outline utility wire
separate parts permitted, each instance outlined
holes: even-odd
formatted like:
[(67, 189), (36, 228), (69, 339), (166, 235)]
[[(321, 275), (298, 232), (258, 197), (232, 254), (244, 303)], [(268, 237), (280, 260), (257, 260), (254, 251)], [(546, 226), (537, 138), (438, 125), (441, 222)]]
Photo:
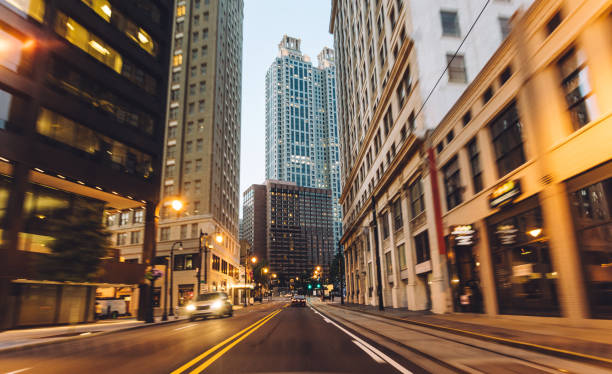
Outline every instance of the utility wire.
[(453, 61), (458, 54), (461, 48), (472, 31), (478, 21), (481, 17), (491, 0), (487, 0), (480, 12), (472, 24), (458, 47), (452, 57), (447, 64), (445, 68), (426, 98), (417, 112), (414, 118), (416, 119), (422, 111), (433, 93), (442, 79), (445, 75)]

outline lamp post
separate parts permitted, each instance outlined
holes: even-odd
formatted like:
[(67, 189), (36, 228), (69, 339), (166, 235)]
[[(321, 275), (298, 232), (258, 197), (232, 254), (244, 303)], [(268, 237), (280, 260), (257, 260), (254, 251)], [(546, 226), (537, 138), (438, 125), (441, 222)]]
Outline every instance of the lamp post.
[[(208, 241), (211, 235), (200, 230), (199, 241), (199, 251), (200, 265), (197, 272), (197, 282), (198, 280), (197, 289), (197, 295), (201, 295), (201, 283), (207, 284), (207, 257), (209, 248)], [(223, 242), (223, 236), (220, 234), (216, 234), (215, 237), (216, 242), (220, 244)], [(204, 269), (204, 280), (202, 283), (201, 274), (202, 266)], [(202, 256), (204, 252), (204, 260), (202, 265)]]
[(341, 305), (344, 305), (344, 275), (345, 277), (344, 270), (344, 256), (342, 252), (341, 245), (342, 244), (338, 244), (338, 254), (340, 255), (338, 258), (338, 270), (340, 278), (340, 289)]
[[(245, 276), (244, 287), (245, 299), (244, 306), (247, 307), (247, 294), (246, 285), (247, 281), (249, 256), (247, 255), (245, 259)], [(257, 263), (257, 257), (254, 256), (250, 258), (250, 260), (253, 264)]]
[[(156, 253), (156, 237), (158, 226), (160, 207), (169, 203), (174, 211), (178, 211), (182, 210), (184, 205), (183, 201), (176, 197), (168, 196), (158, 203), (150, 202), (147, 203), (145, 227), (145, 240), (143, 244), (143, 253), (144, 263), (152, 269), (154, 268), (154, 261)], [(154, 280), (151, 280), (150, 286), (145, 283), (140, 286), (139, 319), (143, 319), (147, 323), (154, 323), (153, 300), (153, 288)]]
[(375, 244), (376, 258), (376, 266), (377, 288), (378, 304), (380, 312), (384, 310), (382, 290), (381, 262), (379, 250), (378, 231), (376, 211), (376, 204), (374, 196), (372, 196), (371, 205), (372, 209), (373, 227), (374, 240)]
[(170, 305), (170, 309), (168, 314), (166, 314), (166, 305), (164, 308), (164, 314), (162, 318), (163, 322), (167, 320), (167, 315), (174, 316), (173, 297), (173, 282), (174, 260), (174, 251), (175, 245), (179, 244), (179, 250), (183, 250), (183, 246), (182, 242), (178, 241), (173, 243), (170, 251), (169, 266), (170, 270), (168, 272), (168, 266), (167, 264), (166, 275), (170, 274), (170, 288), (167, 287), (167, 275), (165, 281), (166, 297), (169, 291)]

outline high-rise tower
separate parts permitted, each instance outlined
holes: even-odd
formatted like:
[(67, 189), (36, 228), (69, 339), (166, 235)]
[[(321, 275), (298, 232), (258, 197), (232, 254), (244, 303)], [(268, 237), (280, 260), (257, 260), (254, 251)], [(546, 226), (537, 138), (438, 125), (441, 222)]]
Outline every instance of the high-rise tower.
[(293, 182), (302, 187), (321, 188), (331, 190), (335, 243), (339, 241), (342, 229), (341, 224), (342, 216), (338, 201), (340, 194), (340, 175), (339, 152), (336, 107), (336, 91), (334, 54), (332, 49), (325, 47), (318, 56), (318, 67), (314, 67), (309, 57), (303, 54), (300, 49), (301, 40), (285, 35), (279, 45), (279, 55), (269, 68), (266, 78), (266, 179)]

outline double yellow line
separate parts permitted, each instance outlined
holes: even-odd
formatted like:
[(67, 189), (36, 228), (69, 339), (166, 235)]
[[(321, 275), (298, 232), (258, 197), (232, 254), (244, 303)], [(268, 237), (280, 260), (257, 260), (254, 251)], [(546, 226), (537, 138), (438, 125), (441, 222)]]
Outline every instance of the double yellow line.
[(228, 343), (232, 342), (206, 360), (206, 361), (189, 372), (189, 374), (196, 374), (200, 373), (204, 370), (220, 357), (263, 325), (279, 313), (280, 313), (282, 309), (278, 309), (271, 313), (249, 326), (221, 342), (183, 365), (177, 369), (171, 372), (171, 374), (179, 374), (186, 373), (187, 370), (214, 352)]

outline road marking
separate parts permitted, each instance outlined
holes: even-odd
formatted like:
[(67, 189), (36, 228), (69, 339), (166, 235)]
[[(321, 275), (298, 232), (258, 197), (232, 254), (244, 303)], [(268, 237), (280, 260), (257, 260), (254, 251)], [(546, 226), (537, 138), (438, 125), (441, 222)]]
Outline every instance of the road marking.
[(9, 372), (4, 373), (6, 374), (15, 374), (20, 373), (27, 370), (31, 369), (31, 367), (27, 367), (29, 368), (25, 368)]
[(177, 369), (171, 372), (171, 374), (178, 374), (183, 373), (187, 369), (206, 357), (210, 354), (234, 339), (244, 333), (253, 328), (257, 325), (265, 321), (280, 311), (281, 310), (276, 310), (251, 325), (247, 326), (247, 327), (218, 344), (204, 352), (188, 362)]
[(199, 374), (209, 366), (220, 357), (236, 345), (258, 329), (270, 320), (275, 316), (280, 313), (280, 309), (272, 315), (236, 340), (224, 348), (195, 369), (190, 372), (190, 374)]
[(173, 329), (175, 331), (181, 330), (187, 328), (192, 327), (198, 325), (196, 324), (191, 324), (189, 325)]
[(354, 345), (355, 344), (371, 357), (374, 360), (378, 363), (385, 363), (385, 361), (377, 355), (362, 344), (358, 341), (357, 340), (353, 340)]
[[(357, 341), (377, 355), (385, 361), (396, 369), (403, 374), (413, 374), (412, 372), (405, 368), (385, 354), (376, 348), (372, 346), (352, 333), (342, 327), (332, 320), (330, 319), (330, 323), (348, 335), (353, 339)], [(322, 313), (314, 311), (318, 314), (324, 316)]]

